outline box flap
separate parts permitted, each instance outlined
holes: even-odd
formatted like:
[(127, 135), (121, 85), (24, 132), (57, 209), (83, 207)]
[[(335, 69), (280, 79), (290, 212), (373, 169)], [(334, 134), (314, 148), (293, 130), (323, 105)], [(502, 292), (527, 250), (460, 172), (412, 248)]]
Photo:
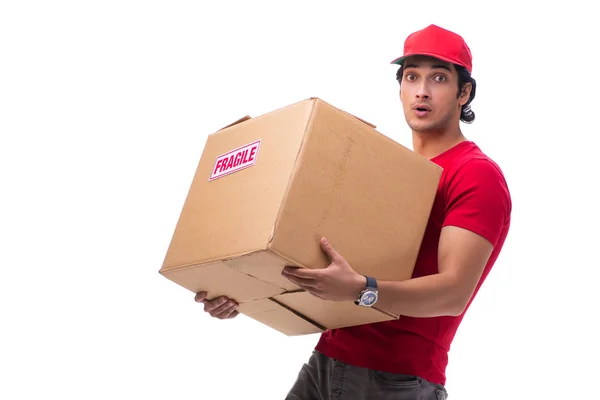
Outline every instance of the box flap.
[(301, 289), (296, 285), (280, 274), (285, 266), (290, 265), (290, 262), (268, 251), (259, 251), (241, 257), (237, 257), (226, 261), (227, 265), (247, 275), (257, 278), (274, 286), (279, 287), (287, 291), (291, 291)]
[(230, 127), (248, 120), (252, 118), (248, 115), (245, 116), (228, 125), (218, 130), (220, 131)]
[[(376, 128), (376, 125), (373, 124), (368, 122), (365, 120), (360, 118), (353, 114), (343, 110), (338, 110), (340, 111), (347, 114), (365, 124), (370, 127), (374, 129)], [(330, 104), (318, 97), (312, 97), (309, 99), (313, 100), (326, 103), (326, 104)]]
[(314, 296), (307, 292), (301, 291), (300, 292), (284, 293), (273, 297), (274, 300), (302, 315), (307, 319), (327, 329), (332, 329), (393, 320), (398, 319), (398, 317), (374, 308), (362, 307), (356, 306), (353, 301), (346, 302), (328, 301), (322, 300)]
[(202, 291), (207, 291), (209, 300), (210, 299), (220, 296), (227, 296), (239, 302), (245, 302), (268, 297), (285, 292), (281, 288), (268, 284), (234, 269), (221, 262), (216, 262), (208, 264), (164, 271), (160, 271), (165, 277), (195, 293)]
[(346, 113), (360, 121), (372, 128), (375, 129), (376, 127), (376, 125), (370, 123), (350, 113), (347, 113), (346, 111)]
[(322, 328), (312, 323), (297, 313), (283, 305), (269, 299), (262, 299), (256, 301), (240, 304), (238, 311), (243, 314), (283, 333), (288, 336), (304, 335), (323, 332)]

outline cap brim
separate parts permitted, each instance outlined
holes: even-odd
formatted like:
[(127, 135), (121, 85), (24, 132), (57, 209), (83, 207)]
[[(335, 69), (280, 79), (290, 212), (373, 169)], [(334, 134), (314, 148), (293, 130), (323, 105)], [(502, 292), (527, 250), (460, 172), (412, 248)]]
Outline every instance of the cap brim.
[(462, 63), (456, 61), (448, 58), (437, 55), (432, 53), (420, 52), (421, 53), (409, 54), (405, 55), (398, 58), (392, 61), (391, 64), (393, 64), (402, 65), (403, 61), (407, 58), (413, 56), (426, 56), (435, 58), (449, 63), (456, 64), (464, 66)]
[(404, 56), (400, 57), (392, 61), (391, 64), (394, 64), (401, 65), (402, 63), (408, 56)]

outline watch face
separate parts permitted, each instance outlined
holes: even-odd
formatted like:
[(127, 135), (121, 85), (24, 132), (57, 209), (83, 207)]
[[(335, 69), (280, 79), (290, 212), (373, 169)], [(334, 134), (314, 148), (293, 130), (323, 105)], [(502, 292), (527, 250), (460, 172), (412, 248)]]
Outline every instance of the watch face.
[(361, 298), (361, 301), (363, 304), (368, 306), (374, 304), (377, 299), (377, 294), (374, 292), (370, 291), (364, 293)]

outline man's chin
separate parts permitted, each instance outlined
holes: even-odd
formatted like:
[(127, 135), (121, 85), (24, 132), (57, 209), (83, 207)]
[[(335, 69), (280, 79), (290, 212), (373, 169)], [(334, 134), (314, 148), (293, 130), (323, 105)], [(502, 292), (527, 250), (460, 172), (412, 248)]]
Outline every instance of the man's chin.
[(435, 124), (433, 123), (421, 122), (417, 122), (411, 121), (407, 123), (411, 129), (414, 133), (420, 133), (425, 134), (434, 133), (438, 131), (439, 131), (439, 127)]

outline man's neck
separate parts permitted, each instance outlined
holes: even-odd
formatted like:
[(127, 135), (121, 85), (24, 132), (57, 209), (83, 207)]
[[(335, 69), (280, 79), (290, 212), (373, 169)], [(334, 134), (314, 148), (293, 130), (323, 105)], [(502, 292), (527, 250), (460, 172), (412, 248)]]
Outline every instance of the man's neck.
[(467, 140), (459, 129), (452, 134), (448, 133), (441, 134), (431, 133), (424, 133), (412, 132), (412, 136), (413, 148), (416, 153), (428, 159), (431, 159), (455, 146), (463, 141)]

